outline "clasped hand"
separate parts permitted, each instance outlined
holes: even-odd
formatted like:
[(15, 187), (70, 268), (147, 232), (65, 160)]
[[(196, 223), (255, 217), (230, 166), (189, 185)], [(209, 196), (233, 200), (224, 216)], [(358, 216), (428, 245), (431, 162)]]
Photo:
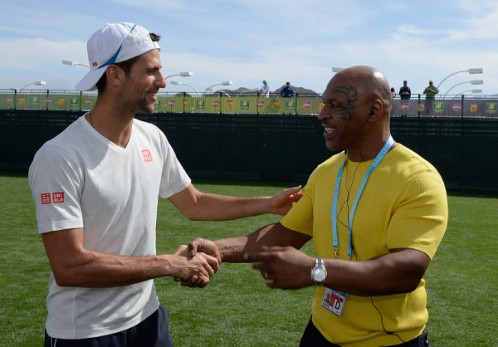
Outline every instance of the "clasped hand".
[(203, 288), (209, 283), (210, 278), (218, 271), (220, 263), (220, 259), (203, 252), (199, 252), (190, 257), (187, 245), (181, 245), (175, 253), (174, 255), (179, 257), (181, 261), (174, 276), (173, 277), (175, 281), (179, 281), (185, 286)]
[[(259, 270), (267, 286), (272, 288), (289, 289), (299, 289), (313, 284), (310, 275), (310, 270), (313, 266), (315, 259), (309, 256), (293, 247), (289, 247), (272, 246), (274, 247), (263, 246), (261, 251), (244, 254), (244, 259), (252, 264), (253, 269)], [(214, 242), (200, 238), (197, 238), (188, 244), (188, 256), (193, 257), (203, 253), (211, 256), (215, 258), (221, 263), (222, 260), (221, 255)], [(197, 285), (191, 279), (181, 281), (183, 285), (194, 287)]]

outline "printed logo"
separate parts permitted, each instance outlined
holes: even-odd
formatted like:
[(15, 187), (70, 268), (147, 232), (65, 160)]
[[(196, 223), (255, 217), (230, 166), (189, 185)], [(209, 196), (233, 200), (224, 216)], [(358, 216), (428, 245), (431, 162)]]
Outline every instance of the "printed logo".
[(64, 192), (53, 192), (52, 195), (52, 201), (54, 204), (63, 203), (64, 203)]
[(50, 204), (51, 202), (51, 194), (49, 193), (42, 193), (41, 196), (41, 204)]
[(57, 204), (64, 203), (64, 192), (54, 192), (50, 193), (43, 193), (40, 195), (41, 199), (41, 204)]
[(152, 162), (153, 160), (151, 153), (149, 149), (145, 149), (141, 151), (145, 162)]

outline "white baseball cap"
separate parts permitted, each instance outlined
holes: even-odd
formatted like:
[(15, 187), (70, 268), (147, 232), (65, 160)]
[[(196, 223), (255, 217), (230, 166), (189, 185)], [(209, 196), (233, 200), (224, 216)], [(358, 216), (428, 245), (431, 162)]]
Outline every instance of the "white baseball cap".
[(85, 91), (96, 89), (96, 84), (102, 76), (106, 70), (107, 66), (120, 62), (125, 61), (155, 49), (159, 49), (159, 44), (151, 39), (148, 30), (136, 24), (125, 22), (117, 23), (107, 24), (92, 35), (87, 43), (87, 48), (90, 70), (75, 87), (76, 90)]

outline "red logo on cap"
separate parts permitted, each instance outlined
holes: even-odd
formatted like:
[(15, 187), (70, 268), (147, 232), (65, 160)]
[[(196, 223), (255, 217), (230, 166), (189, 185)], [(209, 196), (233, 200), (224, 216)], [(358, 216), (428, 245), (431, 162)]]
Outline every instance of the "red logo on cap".
[(92, 67), (98, 66), (98, 63), (96, 62), (92, 62)]

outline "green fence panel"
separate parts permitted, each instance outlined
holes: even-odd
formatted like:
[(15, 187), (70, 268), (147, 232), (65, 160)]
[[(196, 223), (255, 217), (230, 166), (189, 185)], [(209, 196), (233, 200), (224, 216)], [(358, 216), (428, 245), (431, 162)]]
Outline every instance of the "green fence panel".
[(15, 93), (0, 93), (0, 109), (11, 110), (11, 109), (15, 109), (16, 101), (16, 97)]
[(319, 113), (323, 107), (323, 104), (321, 96), (317, 96), (315, 97), (301, 97), (297, 98), (296, 103), (297, 107), (296, 108), (296, 113), (300, 115), (304, 115), (307, 114), (311, 115), (315, 115), (319, 114)]
[(160, 113), (164, 113), (171, 112), (180, 113), (185, 112), (185, 105), (184, 103), (185, 97), (181, 96), (159, 96), (156, 105), (156, 112)]
[(261, 98), (260, 100), (260, 104), (258, 107), (258, 112), (261, 114), (283, 114), (284, 112), (284, 106), (283, 108), (284, 103), (282, 102), (282, 98), (278, 97), (271, 97), (265, 99)]
[(47, 100), (47, 94), (45, 93), (17, 93), (16, 98), (16, 109), (21, 110), (42, 110), (47, 108), (48, 101)]
[[(258, 104), (259, 98), (252, 96), (241, 96), (230, 100), (231, 104), (232, 112), (240, 114), (253, 114), (253, 115), (258, 113)], [(222, 104), (228, 107), (228, 99), (226, 104)], [(221, 112), (226, 112), (224, 107)]]
[(72, 94), (50, 94), (49, 98), (48, 109), (56, 111), (79, 111), (90, 110), (93, 106), (94, 102), (82, 102), (82, 98), (85, 99), (87, 98), (82, 96), (80, 93), (74, 93)]

